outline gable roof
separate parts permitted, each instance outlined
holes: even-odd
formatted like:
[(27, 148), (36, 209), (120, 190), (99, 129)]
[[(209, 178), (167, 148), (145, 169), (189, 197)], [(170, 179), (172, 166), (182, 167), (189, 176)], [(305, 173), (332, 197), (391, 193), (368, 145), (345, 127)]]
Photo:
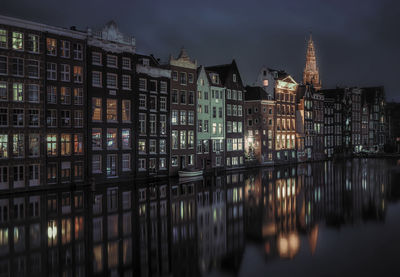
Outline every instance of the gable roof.
[(268, 94), (262, 87), (256, 86), (246, 86), (246, 93), (244, 94), (245, 98), (245, 101), (256, 100), (272, 100), (268, 98)]
[(236, 71), (238, 76), (237, 77), (240, 82), (240, 84), (242, 84), (242, 80), (240, 74), (235, 60), (233, 59), (231, 63), (232, 64), (226, 64), (211, 66), (206, 67), (206, 70), (214, 72), (219, 74), (219, 78), (220, 78), (222, 84), (225, 84), (227, 78), (230, 71)]

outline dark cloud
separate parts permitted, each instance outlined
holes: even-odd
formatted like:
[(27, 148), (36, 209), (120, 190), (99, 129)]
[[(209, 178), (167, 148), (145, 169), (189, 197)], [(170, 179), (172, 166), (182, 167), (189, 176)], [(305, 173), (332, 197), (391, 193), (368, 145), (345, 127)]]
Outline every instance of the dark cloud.
[(138, 50), (145, 53), (152, 53), (164, 60), (171, 54), (177, 54), (181, 46), (185, 46), (191, 56), (195, 57), (200, 64), (209, 65), (229, 62), (235, 57), (246, 83), (252, 84), (261, 65), (288, 70), (298, 81), (301, 81), (305, 58), (305, 41), (311, 30), (316, 44), (319, 64), (323, 83), (326, 87), (333, 87), (337, 85), (385, 85), (388, 100), (395, 99), (400, 102), (400, 96), (397, 92), (397, 77), (399, 73), (400, 55), (400, 37), (397, 30), (400, 25), (400, 2), (395, 0), (376, 1), (372, 0), (356, 1), (352, 0), (264, 1), (251, 0), (247, 1), (208, 0), (198, 1), (170, 1), (158, 0), (136, 1), (85, 0), (55, 1), (3, 0), (1, 14), (28, 19), (54, 25), (66, 27), (74, 25), (83, 29), (89, 26), (99, 27), (109, 20), (114, 18), (122, 31), (135, 36)]

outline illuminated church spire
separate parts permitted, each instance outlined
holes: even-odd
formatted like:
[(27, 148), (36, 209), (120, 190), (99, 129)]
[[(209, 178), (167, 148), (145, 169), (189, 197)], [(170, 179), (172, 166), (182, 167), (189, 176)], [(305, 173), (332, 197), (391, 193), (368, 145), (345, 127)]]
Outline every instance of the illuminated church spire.
[(310, 33), (310, 38), (308, 42), (307, 52), (306, 59), (306, 65), (304, 69), (303, 76), (303, 83), (306, 84), (313, 84), (314, 88), (318, 90), (321, 89), (321, 83), (319, 77), (319, 73), (318, 68), (316, 62), (315, 50), (314, 43), (312, 39), (312, 35)]

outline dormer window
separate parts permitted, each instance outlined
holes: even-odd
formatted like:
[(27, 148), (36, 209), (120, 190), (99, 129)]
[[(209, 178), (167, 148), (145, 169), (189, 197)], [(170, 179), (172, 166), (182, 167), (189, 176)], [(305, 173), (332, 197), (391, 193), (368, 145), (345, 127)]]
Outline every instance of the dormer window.
[(219, 84), (219, 76), (216, 74), (212, 74), (211, 77), (213, 83), (215, 84)]
[(237, 81), (236, 76), (236, 74), (233, 74), (233, 82), (236, 82)]
[(142, 59), (142, 64), (145, 66), (149, 66), (149, 59)]

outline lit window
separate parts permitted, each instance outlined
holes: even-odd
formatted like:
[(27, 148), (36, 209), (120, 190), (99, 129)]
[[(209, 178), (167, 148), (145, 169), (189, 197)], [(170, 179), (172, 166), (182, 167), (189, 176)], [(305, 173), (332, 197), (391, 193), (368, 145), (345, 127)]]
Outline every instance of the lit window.
[(0, 134), (0, 158), (7, 158), (8, 156), (8, 135), (6, 134)]
[(61, 57), (66, 58), (70, 58), (70, 43), (71, 42), (62, 40), (61, 43)]
[(74, 150), (74, 154), (78, 155), (82, 155), (83, 153), (83, 135), (81, 134), (74, 134), (74, 139), (73, 144)]
[(144, 153), (146, 152), (146, 140), (144, 139), (139, 139), (138, 144), (138, 148), (139, 152)]
[(122, 148), (125, 149), (130, 149), (131, 147), (131, 130), (129, 129), (122, 129), (121, 138), (122, 136)]
[(110, 122), (116, 122), (117, 120), (117, 100), (115, 99), (107, 99), (107, 121)]
[(102, 121), (102, 99), (100, 98), (92, 98), (92, 120), (95, 121)]
[(57, 43), (56, 39), (49, 38), (48, 37), (46, 41), (47, 47), (47, 54), (49, 55), (56, 56), (57, 54)]
[(0, 48), (8, 48), (7, 43), (8, 42), (7, 35), (7, 30), (1, 29), (0, 29)]
[(107, 131), (107, 148), (110, 149), (117, 149), (117, 129), (113, 128), (108, 128)]
[(83, 88), (74, 88), (74, 105), (83, 105)]
[(63, 104), (67, 104), (67, 105), (71, 104), (71, 89), (68, 87), (61, 87), (60, 92), (60, 103)]
[(17, 102), (21, 102), (24, 101), (24, 97), (23, 84), (21, 83), (14, 83), (13, 86), (13, 101)]
[(57, 156), (57, 135), (53, 134), (48, 134), (46, 139), (47, 145), (47, 155), (50, 156)]
[(17, 158), (25, 156), (24, 155), (24, 134), (13, 134), (13, 140), (12, 144), (13, 156)]
[(23, 50), (23, 34), (19, 32), (13, 32), (12, 35), (12, 48), (15, 50)]
[(61, 155), (63, 156), (67, 155), (71, 155), (71, 135), (69, 134), (61, 134), (61, 141), (60, 139), (61, 145)]
[(77, 83), (82, 83), (83, 81), (83, 71), (81, 66), (74, 66), (74, 82)]
[(102, 129), (98, 128), (93, 128), (92, 131), (92, 149), (94, 150), (98, 150), (102, 149)]

